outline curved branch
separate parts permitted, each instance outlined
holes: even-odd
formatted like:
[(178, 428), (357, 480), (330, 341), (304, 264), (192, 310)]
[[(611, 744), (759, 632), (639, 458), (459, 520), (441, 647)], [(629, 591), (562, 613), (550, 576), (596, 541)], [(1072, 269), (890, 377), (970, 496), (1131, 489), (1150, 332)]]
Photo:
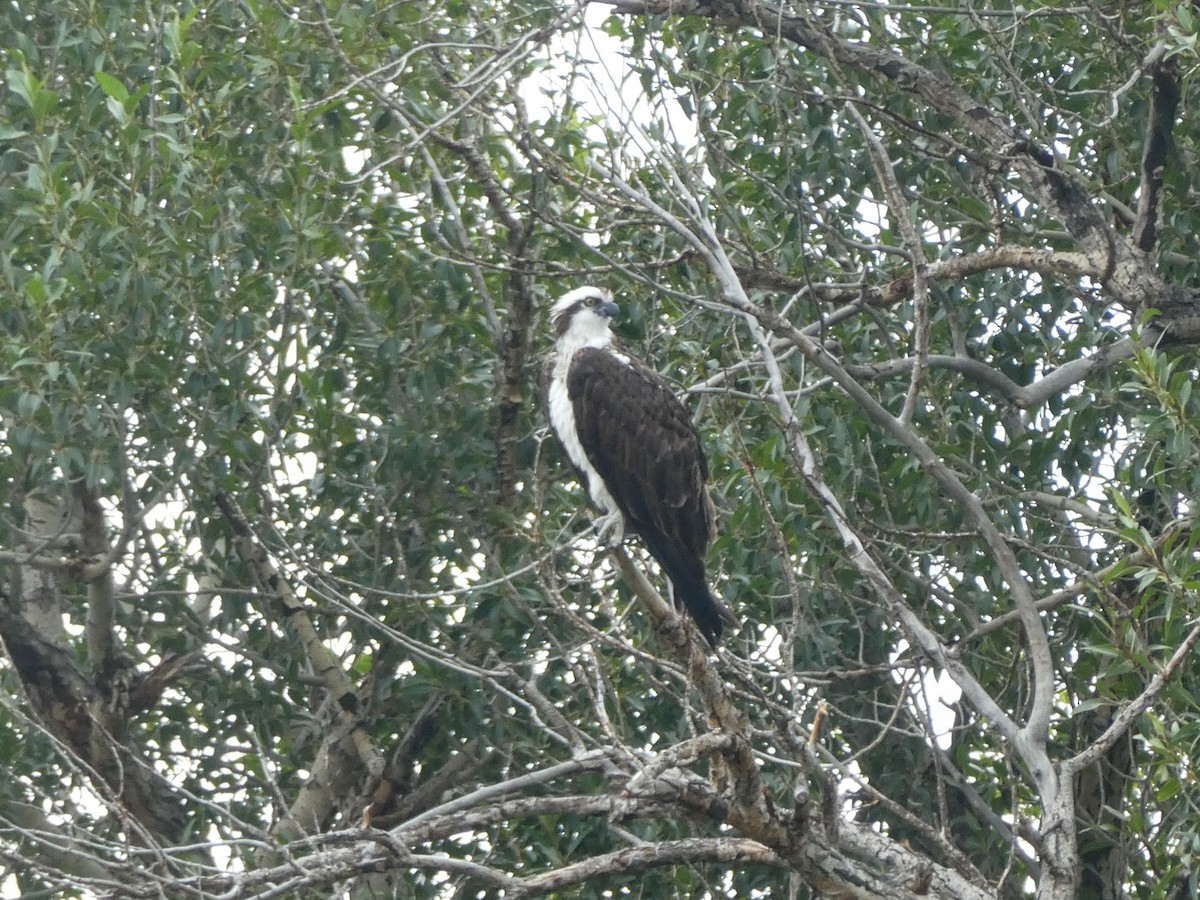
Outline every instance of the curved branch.
[(116, 873), (101, 861), (100, 856), (89, 849), (84, 841), (79, 840), (68, 827), (54, 824), (40, 806), (17, 801), (7, 801), (0, 812), (0, 832), (6, 841), (16, 841), (27, 864), (30, 857), (36, 857), (55, 873), (86, 881), (102, 883), (116, 881)]
[(1153, 76), (1153, 89), (1148, 113), (1142, 159), (1137, 215), (1133, 231), (1134, 244), (1145, 253), (1153, 250), (1157, 242), (1161, 213), (1160, 204), (1164, 173), (1175, 124), (1176, 113), (1181, 97), (1180, 74), (1176, 60), (1164, 60), (1166, 46), (1161, 41), (1151, 53), (1159, 55), (1150, 66)]
[[(1136, 339), (1126, 338), (1111, 344), (1105, 345), (1089, 355), (1075, 359), (1057, 368), (1027, 386), (1021, 386), (988, 364), (972, 358), (937, 354), (928, 356), (928, 367), (953, 371), (968, 377), (1007, 400), (1020, 409), (1032, 410), (1078, 383), (1083, 382), (1133, 356), (1140, 345)], [(910, 371), (916, 363), (916, 358), (906, 357), (859, 365), (843, 363), (843, 367), (850, 376), (860, 380), (876, 378)]]
[(1021, 407), (1032, 410), (1054, 396), (1059, 395), (1075, 384), (1085, 381), (1096, 374), (1111, 368), (1118, 363), (1133, 356), (1140, 345), (1135, 339), (1125, 338), (1115, 343), (1103, 346), (1090, 355), (1073, 360), (1053, 370), (1037, 381), (1022, 390)]
[(425, 811), (398, 826), (398, 830), (409, 831), (435, 819), (468, 809), (488, 799), (501, 797), (531, 787), (585, 772), (601, 771), (609, 765), (614, 752), (606, 747), (582, 755), (576, 759), (561, 763), (498, 783), (489, 785)]
[(1195, 625), (1188, 633), (1186, 637), (1163, 667), (1154, 676), (1140, 695), (1124, 706), (1113, 717), (1111, 723), (1097, 739), (1077, 755), (1063, 762), (1061, 767), (1065, 778), (1096, 763), (1108, 750), (1130, 727), (1134, 721), (1147, 710), (1200, 642), (1200, 625)]
[[(371, 795), (385, 770), (385, 758), (361, 722), (361, 704), (353, 683), (321, 639), (304, 604), (273, 563), (264, 547), (259, 543), (243, 513), (234, 500), (226, 495), (218, 494), (214, 500), (234, 534), (234, 542), (238, 553), (252, 569), (259, 588), (299, 638), (315, 674), (321, 679), (342, 726), (334, 731), (323, 747), (325, 754), (321, 759), (332, 761), (333, 743), (347, 739), (352, 752), (346, 754), (346, 760), (353, 759), (367, 777), (364, 793)], [(285, 819), (279, 825), (295, 828), (299, 823)], [(297, 804), (306, 798), (302, 795)]]
[(930, 336), (928, 265), (922, 243), (913, 224), (908, 207), (889, 158), (881, 142), (854, 104), (847, 102), (845, 109), (858, 126), (867, 146), (872, 165), (881, 184), (890, 215), (908, 252), (911, 262), (913, 305), (914, 356), (909, 386), (899, 418), (902, 423), (911, 423), (928, 370)]
[(677, 16), (696, 15), (726, 26), (752, 28), (769, 37), (782, 38), (838, 64), (880, 80), (919, 99), (954, 122), (985, 148), (997, 173), (1014, 172), (1022, 182), (1017, 186), (1035, 203), (1060, 222), (1073, 240), (1086, 269), (1126, 308), (1138, 314), (1155, 307), (1165, 312), (1161, 327), (1168, 328), (1176, 340), (1193, 340), (1200, 331), (1200, 315), (1194, 294), (1163, 283), (1145, 253), (1114, 234), (1095, 199), (1086, 192), (1080, 179), (1062, 168), (1050, 148), (1041, 146), (990, 106), (978, 102), (943, 73), (934, 72), (890, 50), (865, 42), (842, 39), (820, 18), (759, 0), (602, 0), (619, 12)]
[[(1101, 274), (1083, 254), (1064, 251), (1014, 245), (1003, 245), (930, 262), (926, 271), (930, 282), (956, 281), (983, 272), (1002, 269), (1036, 272), (1047, 277), (1077, 279), (1084, 276), (1097, 277)], [(913, 297), (913, 274), (902, 274), (880, 287), (865, 285), (860, 282), (848, 283), (815, 282), (783, 275), (777, 272), (735, 264), (735, 270), (744, 284), (768, 289), (813, 295), (822, 301), (838, 304), (862, 304), (881, 307), (893, 306)]]
[(694, 838), (661, 842), (619, 850), (550, 872), (524, 879), (516, 890), (516, 896), (531, 896), (547, 893), (583, 883), (593, 878), (616, 873), (622, 874), (673, 865), (715, 863), (772, 866), (787, 869), (788, 863), (764, 845), (750, 839), (722, 837), (718, 838)]
[[(969, 377), (1020, 408), (1026, 406), (1027, 389), (1017, 384), (1001, 372), (981, 361), (966, 357), (933, 354), (927, 357), (928, 368), (953, 371)], [(913, 356), (860, 365), (845, 364), (844, 368), (849, 375), (860, 380), (869, 380), (912, 370), (918, 361)]]

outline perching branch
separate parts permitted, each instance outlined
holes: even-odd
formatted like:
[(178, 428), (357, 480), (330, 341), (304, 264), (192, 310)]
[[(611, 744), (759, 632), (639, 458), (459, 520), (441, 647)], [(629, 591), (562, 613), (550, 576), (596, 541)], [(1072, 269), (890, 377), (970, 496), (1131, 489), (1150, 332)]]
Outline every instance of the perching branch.
[[(654, 618), (660, 639), (675, 652), (688, 654), (690, 680), (704, 700), (706, 709), (721, 732), (672, 749), (683, 760), (694, 754), (719, 750), (727, 768), (734, 802), (728, 806), (727, 821), (741, 833), (776, 854), (811, 885), (829, 896), (876, 898), (882, 896), (914, 899), (929, 889), (909, 890), (928, 878), (938, 889), (936, 896), (981, 899), (991, 896), (983, 887), (950, 868), (929, 864), (922, 856), (867, 829), (845, 822), (838, 822), (836, 836), (826, 832), (817, 819), (786, 815), (767, 798), (750, 745), (745, 716), (734, 702), (696, 636), (688, 641), (681, 620), (622, 549), (618, 548), (612, 553), (619, 570)], [(707, 816), (724, 805), (704, 794), (692, 797), (690, 804)], [(890, 861), (889, 877), (881, 877), (876, 866), (885, 859)], [(630, 790), (641, 783), (636, 779), (630, 782)]]

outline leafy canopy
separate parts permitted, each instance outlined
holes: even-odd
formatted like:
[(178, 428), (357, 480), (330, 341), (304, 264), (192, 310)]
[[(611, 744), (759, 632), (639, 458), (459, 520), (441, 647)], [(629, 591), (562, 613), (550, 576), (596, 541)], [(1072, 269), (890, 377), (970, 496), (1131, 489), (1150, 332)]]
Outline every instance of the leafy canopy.
[[(614, 2), (610, 8), (516, 3), (15, 3), (0, 9), (0, 444), (3, 689), (0, 890), (9, 895), (201, 895), (440, 896), (539, 893), (757, 896), (798, 885), (799, 896), (1182, 897), (1196, 870), (1197, 623), (1196, 233), (1195, 14), (1186, 6), (933, 5)], [(710, 559), (715, 587), (745, 623), (711, 659), (654, 599), (658, 576), (635, 542), (613, 557), (591, 539), (585, 496), (547, 435), (537, 387), (549, 303), (584, 282), (612, 288), (623, 306), (620, 335), (676, 385), (697, 415), (723, 531)]]

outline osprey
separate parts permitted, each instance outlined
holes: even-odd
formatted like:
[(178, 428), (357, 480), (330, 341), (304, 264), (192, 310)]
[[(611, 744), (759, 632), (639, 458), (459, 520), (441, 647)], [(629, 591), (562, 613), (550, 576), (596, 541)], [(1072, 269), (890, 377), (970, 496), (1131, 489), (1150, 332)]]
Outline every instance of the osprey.
[(715, 512), (706, 487), (707, 461), (689, 414), (662, 376), (623, 349), (610, 330), (610, 321), (620, 313), (607, 292), (595, 287), (581, 287), (562, 296), (551, 309), (556, 349), (547, 361), (549, 418), (554, 431), (591, 498), (604, 515), (596, 522), (601, 542), (614, 547), (628, 534), (638, 535), (669, 581), (673, 602), (687, 610), (708, 642), (714, 647), (725, 625), (737, 626), (737, 619), (708, 588), (704, 559), (715, 534)]

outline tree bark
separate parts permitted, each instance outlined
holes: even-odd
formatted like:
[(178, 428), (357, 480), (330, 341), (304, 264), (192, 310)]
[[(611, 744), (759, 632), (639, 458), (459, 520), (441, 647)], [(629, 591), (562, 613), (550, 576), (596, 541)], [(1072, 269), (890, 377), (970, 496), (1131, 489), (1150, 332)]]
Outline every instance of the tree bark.
[(79, 667), (62, 621), (67, 607), (62, 588), (85, 567), (85, 526), (100, 527), (95, 510), (86, 513), (78, 497), (65, 490), (60, 501), (30, 494), (20, 499), (26, 562), (15, 567), (10, 596), (0, 596), (0, 638), (24, 690), (32, 717), (69, 750), (72, 762), (123, 815), (128, 814), (143, 842), (179, 843), (185, 837), (188, 821), (176, 790), (146, 760), (140, 748), (127, 737), (129, 704), (116, 702), (110, 692), (112, 670), (94, 661), (90, 675)]

